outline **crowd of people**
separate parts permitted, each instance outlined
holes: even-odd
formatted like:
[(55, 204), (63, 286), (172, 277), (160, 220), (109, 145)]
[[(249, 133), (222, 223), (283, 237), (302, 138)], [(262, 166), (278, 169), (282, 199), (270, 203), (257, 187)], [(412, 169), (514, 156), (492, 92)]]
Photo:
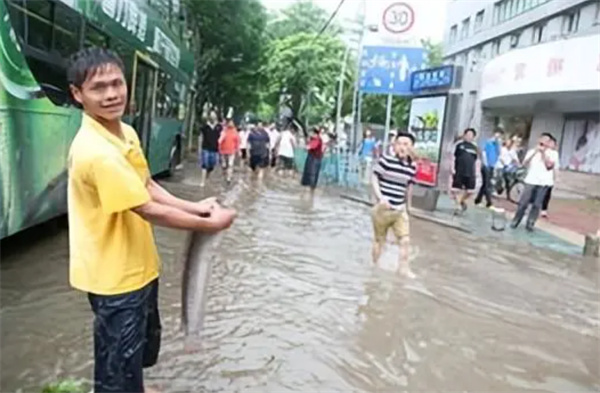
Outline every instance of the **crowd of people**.
[(293, 177), (296, 171), (295, 149), (302, 143), (306, 148), (307, 156), (302, 173), (301, 184), (308, 187), (314, 192), (318, 183), (322, 160), (325, 153), (335, 139), (335, 135), (330, 134), (326, 127), (314, 127), (306, 138), (293, 123), (289, 121), (284, 127), (274, 123), (266, 124), (260, 120), (255, 123), (247, 123), (237, 128), (233, 120), (229, 118), (221, 123), (215, 111), (211, 111), (206, 122), (200, 129), (199, 144), (199, 164), (202, 170), (200, 185), (204, 187), (209, 176), (220, 163), (227, 184), (232, 181), (234, 167), (237, 159), (240, 168), (249, 168), (259, 180), (264, 178), (265, 170), (270, 168), (284, 177)]

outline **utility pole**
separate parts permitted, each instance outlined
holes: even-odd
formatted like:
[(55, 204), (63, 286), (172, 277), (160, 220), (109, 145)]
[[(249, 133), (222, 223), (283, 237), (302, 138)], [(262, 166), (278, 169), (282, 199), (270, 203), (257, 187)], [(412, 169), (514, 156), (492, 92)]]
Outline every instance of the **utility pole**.
[(346, 68), (350, 51), (350, 46), (347, 44), (342, 61), (341, 70), (339, 78), (339, 82), (337, 100), (335, 131), (338, 136), (340, 135), (340, 126), (342, 103), (344, 79), (346, 71)]
[(360, 65), (363, 49), (363, 42), (365, 26), (366, 12), (366, 0), (362, 0), (361, 5), (361, 13), (362, 18), (360, 31), (359, 48), (356, 67), (356, 75), (357, 75), (354, 88), (352, 113), (353, 115), (353, 126), (351, 131), (350, 146), (352, 152), (356, 149), (357, 141), (357, 136), (359, 132), (360, 124), (361, 110), (362, 100), (359, 83), (360, 79)]

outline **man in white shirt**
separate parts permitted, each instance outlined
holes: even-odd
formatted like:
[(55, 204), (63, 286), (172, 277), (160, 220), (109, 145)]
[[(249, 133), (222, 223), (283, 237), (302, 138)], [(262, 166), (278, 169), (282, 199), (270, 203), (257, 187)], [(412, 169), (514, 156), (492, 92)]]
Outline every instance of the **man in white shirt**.
[(281, 168), (281, 173), (285, 175), (286, 173), (291, 176), (293, 174), (294, 166), (294, 149), (297, 143), (294, 134), (289, 128), (285, 128), (280, 134), (278, 142), (276, 148), (278, 156), (278, 160), (280, 164)]
[(524, 216), (528, 206), (532, 205), (527, 219), (526, 230), (532, 231), (541, 209), (545, 196), (549, 189), (554, 183), (554, 170), (559, 161), (558, 152), (552, 149), (554, 137), (547, 133), (543, 133), (539, 140), (536, 148), (529, 150), (522, 164), (529, 169), (525, 181), (525, 188), (520, 198), (517, 211), (511, 224), (511, 228), (517, 228)]

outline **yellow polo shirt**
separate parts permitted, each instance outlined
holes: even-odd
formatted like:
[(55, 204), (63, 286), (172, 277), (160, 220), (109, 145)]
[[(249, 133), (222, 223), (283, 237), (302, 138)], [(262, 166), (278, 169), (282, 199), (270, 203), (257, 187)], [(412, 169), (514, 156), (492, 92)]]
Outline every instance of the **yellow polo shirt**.
[(70, 253), (70, 283), (74, 288), (91, 293), (105, 295), (120, 294), (140, 289), (159, 276), (159, 260), (151, 225), (130, 209), (147, 203), (151, 198), (145, 184), (151, 179), (148, 166), (135, 131), (129, 125), (121, 124), (125, 141), (113, 135), (94, 119), (84, 114), (81, 126), (70, 148), (69, 158), (68, 205)]

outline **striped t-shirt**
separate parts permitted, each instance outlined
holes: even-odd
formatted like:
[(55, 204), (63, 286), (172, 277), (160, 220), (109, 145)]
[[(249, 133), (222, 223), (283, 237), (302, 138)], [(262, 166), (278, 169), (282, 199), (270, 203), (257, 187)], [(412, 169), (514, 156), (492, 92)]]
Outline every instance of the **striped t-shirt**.
[(389, 203), (392, 208), (397, 209), (404, 205), (406, 198), (406, 190), (409, 184), (414, 183), (414, 178), (416, 174), (416, 166), (412, 161), (402, 160), (395, 156), (391, 155), (383, 155), (379, 161), (374, 170), (379, 182), (379, 187), (383, 198)]

